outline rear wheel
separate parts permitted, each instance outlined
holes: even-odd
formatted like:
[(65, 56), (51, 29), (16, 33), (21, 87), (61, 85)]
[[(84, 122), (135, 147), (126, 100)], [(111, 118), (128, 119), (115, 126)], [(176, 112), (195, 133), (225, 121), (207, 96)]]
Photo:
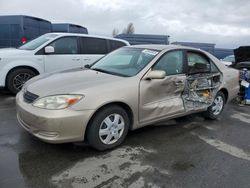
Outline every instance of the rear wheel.
[(101, 151), (113, 148), (121, 144), (125, 138), (128, 132), (129, 126), (129, 119), (128, 115), (124, 109), (119, 106), (110, 106), (99, 111), (93, 118), (88, 126), (87, 133), (87, 139), (90, 145), (94, 148)]
[(22, 87), (26, 81), (27, 81), (33, 77), (36, 76), (36, 73), (33, 71), (29, 69), (25, 68), (18, 68), (13, 70), (8, 74), (6, 82), (6, 85), (9, 91), (14, 94), (18, 93), (22, 88)]
[(204, 114), (204, 116), (208, 119), (213, 119), (211, 120), (217, 119), (220, 115), (224, 108), (225, 103), (226, 99), (225, 101), (225, 94), (224, 96), (223, 92), (219, 91), (216, 96), (213, 103), (207, 110)]

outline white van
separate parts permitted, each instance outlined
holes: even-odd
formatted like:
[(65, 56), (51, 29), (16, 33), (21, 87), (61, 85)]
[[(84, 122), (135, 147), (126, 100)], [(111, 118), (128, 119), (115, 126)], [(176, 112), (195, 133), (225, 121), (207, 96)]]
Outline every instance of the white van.
[(63, 70), (71, 68), (82, 67), (87, 64), (90, 64), (96, 61), (106, 54), (120, 47), (129, 45), (128, 41), (117, 39), (83, 34), (61, 33), (48, 33), (37, 38), (16, 49), (0, 49), (0, 87), (5, 87), (13, 93), (17, 93), (22, 87), (25, 82), (34, 76), (39, 74)]

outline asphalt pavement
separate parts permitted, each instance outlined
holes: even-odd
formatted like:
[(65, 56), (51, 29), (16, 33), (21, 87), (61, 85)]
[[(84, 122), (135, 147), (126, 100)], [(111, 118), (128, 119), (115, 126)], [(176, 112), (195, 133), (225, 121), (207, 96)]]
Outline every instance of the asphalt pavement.
[(23, 129), (18, 123), (16, 118), (15, 101), (15, 97), (4, 91), (0, 91), (0, 188), (15, 188), (28, 187), (32, 188), (67, 187), (116, 187), (129, 187), (133, 188), (142, 187), (188, 187), (192, 188), (199, 187), (205, 187), (250, 188), (250, 106), (239, 107), (235, 102), (230, 102), (225, 108), (223, 113), (219, 119), (214, 121), (205, 120), (199, 114), (177, 119), (143, 128), (129, 133), (124, 143), (119, 147), (113, 150), (104, 152), (99, 152), (94, 150), (82, 143), (75, 143), (54, 145), (45, 143), (32, 136)]

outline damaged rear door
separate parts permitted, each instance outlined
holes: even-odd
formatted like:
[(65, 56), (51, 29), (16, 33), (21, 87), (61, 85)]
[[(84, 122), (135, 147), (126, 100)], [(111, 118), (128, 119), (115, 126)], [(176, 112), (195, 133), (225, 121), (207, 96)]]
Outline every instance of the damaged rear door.
[(193, 111), (202, 110), (207, 108), (213, 104), (215, 97), (220, 87), (222, 78), (222, 74), (212, 61), (204, 54), (200, 52), (196, 51), (187, 51), (186, 53), (187, 61), (188, 73), (185, 85), (185, 88), (182, 96), (186, 113), (187, 111)]
[(139, 106), (139, 119), (141, 123), (153, 120), (178, 114), (185, 112), (183, 103), (182, 94), (184, 90), (186, 81), (184, 58), (184, 51), (180, 50), (175, 50), (165, 53), (159, 60), (152, 68), (151, 70), (160, 70), (166, 72), (166, 77), (162, 79), (149, 79), (151, 80), (146, 79), (147, 74), (141, 81), (140, 83)]

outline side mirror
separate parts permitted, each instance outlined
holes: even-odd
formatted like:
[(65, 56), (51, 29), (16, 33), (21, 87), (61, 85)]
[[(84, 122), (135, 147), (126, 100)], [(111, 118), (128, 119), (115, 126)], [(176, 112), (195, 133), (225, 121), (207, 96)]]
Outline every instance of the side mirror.
[(54, 47), (50, 46), (46, 46), (44, 50), (46, 54), (50, 54), (55, 53), (55, 51)]
[(152, 70), (146, 75), (145, 79), (149, 80), (154, 79), (164, 79), (166, 76), (166, 72), (161, 70)]

